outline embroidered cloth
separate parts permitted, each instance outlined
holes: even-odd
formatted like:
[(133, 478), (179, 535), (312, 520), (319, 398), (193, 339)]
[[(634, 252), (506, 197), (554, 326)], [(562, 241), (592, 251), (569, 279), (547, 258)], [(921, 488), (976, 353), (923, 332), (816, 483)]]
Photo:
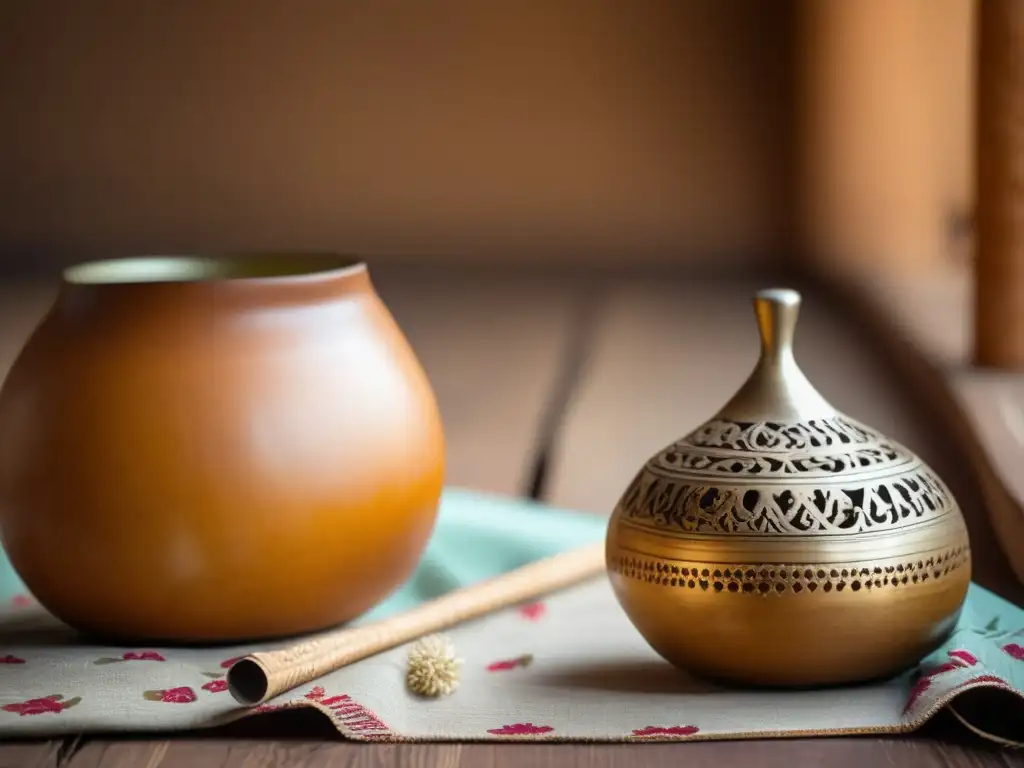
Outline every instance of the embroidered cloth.
[[(341, 734), (352, 739), (380, 741), (495, 740), (652, 741), (909, 732), (951, 703), (967, 726), (1008, 741), (1024, 741), (1024, 612), (974, 584), (954, 636), (918, 668), (887, 682), (828, 690), (791, 692), (739, 690), (715, 686), (673, 669), (650, 649), (620, 609), (604, 576), (531, 604), (514, 607), (446, 631), (463, 663), (460, 688), (447, 698), (424, 700), (409, 694), (404, 683), (407, 647), (400, 647), (334, 672), (252, 710), (237, 706), (226, 689), (225, 673), (234, 659), (264, 645), (209, 649), (90, 646), (40, 608), (4, 563), (0, 564), (0, 738), (49, 736), (82, 732), (175, 731), (208, 727), (282, 708), (306, 707), (331, 719)], [(606, 523), (604, 519), (451, 488), (445, 495), (436, 531), (416, 575), (360, 623), (389, 615), (440, 594), (562, 550), (602, 539)], [(963, 710), (955, 702), (979, 688), (987, 705)], [(978, 712), (998, 712), (1000, 724), (978, 721)]]

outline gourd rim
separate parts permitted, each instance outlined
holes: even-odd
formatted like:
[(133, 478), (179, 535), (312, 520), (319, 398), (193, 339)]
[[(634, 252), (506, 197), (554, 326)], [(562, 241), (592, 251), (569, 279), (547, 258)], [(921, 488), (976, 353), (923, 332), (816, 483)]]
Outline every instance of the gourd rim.
[(366, 271), (366, 263), (357, 257), (327, 254), (259, 253), (216, 256), (188, 255), (158, 255), (105, 259), (78, 263), (67, 268), (62, 272), (63, 281), (69, 285), (86, 286), (224, 282), (239, 283), (289, 283), (324, 280), (357, 275)]

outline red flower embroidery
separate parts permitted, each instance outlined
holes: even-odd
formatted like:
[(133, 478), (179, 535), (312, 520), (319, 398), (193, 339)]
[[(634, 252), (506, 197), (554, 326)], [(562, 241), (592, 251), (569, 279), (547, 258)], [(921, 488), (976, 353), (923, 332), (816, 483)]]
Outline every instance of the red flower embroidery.
[(197, 700), (197, 696), (193, 689), (189, 687), (176, 687), (176, 688), (160, 690), (148, 690), (143, 693), (143, 698), (150, 701), (169, 703), (191, 703)]
[[(947, 655), (951, 660), (931, 669), (922, 672), (922, 676), (916, 681), (909, 694), (907, 703), (904, 709), (904, 715), (911, 709), (922, 694), (930, 688), (933, 678), (944, 673), (977, 665), (978, 661), (977, 657), (969, 651), (959, 649), (948, 651)], [(982, 675), (963, 683), (957, 684), (956, 689), (974, 682), (984, 681), (993, 676)], [(1004, 682), (998, 678), (993, 678), (999, 682)]]
[(388, 727), (372, 712), (356, 702), (347, 694), (336, 695), (327, 697), (325, 689), (321, 686), (316, 686), (303, 697), (330, 709), (335, 719), (346, 728), (354, 732), (367, 733), (380, 733), (389, 731)]
[(11, 597), (11, 604), (15, 607), (29, 607), (33, 602), (31, 597), (25, 594), (19, 594)]
[(1003, 646), (1002, 650), (1016, 660), (1024, 661), (1024, 646), (1015, 643), (1011, 643)]
[(910, 691), (907, 702), (903, 711), (904, 715), (909, 712), (923, 693), (929, 689), (932, 683), (932, 676), (924, 676), (917, 680)]
[(494, 735), (532, 735), (549, 733), (555, 730), (550, 726), (538, 726), (531, 723), (518, 723), (516, 724), (502, 726), (501, 728), (489, 729), (487, 732)]
[(101, 665), (124, 662), (125, 661), (152, 661), (163, 662), (167, 660), (161, 654), (151, 651), (144, 651), (140, 652), (126, 652), (120, 657), (115, 658), (111, 657), (102, 657), (92, 662), (97, 665)]
[(22, 664), (26, 663), (24, 659), (19, 658), (12, 655), (7, 655), (0, 658), (0, 664)]
[(534, 621), (538, 620), (543, 617), (546, 611), (546, 606), (541, 602), (532, 602), (520, 606), (518, 610), (521, 616), (529, 620)]
[(228, 684), (226, 680), (220, 679), (215, 679), (203, 685), (202, 689), (212, 693), (222, 692), (228, 690)]
[(659, 727), (655, 726), (648, 726), (642, 729), (632, 730), (632, 735), (638, 737), (670, 736), (679, 737), (685, 737), (700, 732), (698, 727), (686, 725), (686, 726)]
[(973, 666), (978, 663), (978, 659), (971, 653), (965, 650), (952, 650), (947, 652), (948, 656), (955, 661), (959, 660), (969, 666)]
[(532, 662), (534, 657), (530, 654), (527, 654), (511, 659), (497, 661), (490, 664), (486, 667), (487, 671), (493, 672), (502, 671), (506, 671), (522, 667), (528, 667)]
[(997, 676), (989, 674), (982, 674), (969, 679), (957, 685), (956, 689), (980, 683), (991, 683), (1004, 686), (1007, 685), (1006, 681)]
[(159, 653), (148, 651), (143, 652), (127, 652), (122, 656), (122, 660), (129, 661), (133, 660), (144, 661), (154, 661), (163, 662), (167, 660)]
[(237, 656), (225, 660), (220, 663), (220, 667), (226, 669), (230, 668), (233, 664), (242, 659), (246, 657), (242, 656)]
[(953, 662), (946, 662), (936, 667), (922, 669), (922, 676), (928, 678), (936, 676), (943, 673), (961, 668), (961, 665)]
[(82, 700), (78, 696), (64, 701), (62, 695), (52, 695), (41, 698), (33, 699), (24, 702), (5, 705), (0, 708), (6, 712), (18, 714), (19, 716), (36, 715), (48, 713), (59, 713), (77, 704)]

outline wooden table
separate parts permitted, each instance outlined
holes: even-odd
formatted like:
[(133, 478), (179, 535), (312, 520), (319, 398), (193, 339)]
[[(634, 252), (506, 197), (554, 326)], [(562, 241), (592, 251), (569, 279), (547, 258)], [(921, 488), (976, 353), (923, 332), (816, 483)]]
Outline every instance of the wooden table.
[[(607, 515), (623, 486), (649, 454), (706, 418), (752, 367), (758, 343), (748, 300), (755, 280), (698, 280), (693, 278), (430, 269), (374, 269), (379, 289), (419, 353), (435, 385), (446, 423), (450, 455), (450, 483), (506, 493), (538, 496), (561, 505)], [(313, 713), (286, 712), (216, 730), (154, 739), (81, 738), (0, 745), (0, 766), (195, 766), (547, 766), (667, 765), (685, 761), (686, 766), (899, 765), (1024, 766), (1024, 754), (998, 751), (967, 734), (952, 718), (941, 714), (921, 733), (906, 737), (631, 745), (369, 745), (346, 743)], [(805, 311), (798, 334), (798, 353), (810, 376), (835, 404), (915, 448), (946, 478), (970, 516), (971, 533), (978, 555), (978, 581), (1019, 603), (1024, 593), (996, 545), (985, 516), (974, 464), (955, 439), (952, 423), (935, 417), (936, 401), (917, 396), (923, 384), (893, 368), (889, 346), (878, 344), (871, 326), (834, 294), (810, 284), (805, 289)], [(9, 284), (0, 289), (0, 366), (6, 366), (46, 300), (49, 290)], [(988, 425), (994, 417), (978, 409), (974, 416)]]

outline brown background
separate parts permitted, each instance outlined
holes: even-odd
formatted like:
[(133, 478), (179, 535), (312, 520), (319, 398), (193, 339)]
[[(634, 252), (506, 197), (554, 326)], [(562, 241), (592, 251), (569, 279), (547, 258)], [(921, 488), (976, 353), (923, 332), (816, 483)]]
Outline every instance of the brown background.
[(0, 40), (0, 257), (10, 265), (50, 264), (102, 254), (256, 248), (324, 248), (357, 251), (370, 256), (587, 261), (617, 260), (734, 265), (801, 249), (828, 259), (918, 264), (944, 259), (958, 240), (950, 225), (969, 211), (970, 0), (767, 0), (743, 2), (700, 0), (373, 0), (175, 0), (3, 0)]

